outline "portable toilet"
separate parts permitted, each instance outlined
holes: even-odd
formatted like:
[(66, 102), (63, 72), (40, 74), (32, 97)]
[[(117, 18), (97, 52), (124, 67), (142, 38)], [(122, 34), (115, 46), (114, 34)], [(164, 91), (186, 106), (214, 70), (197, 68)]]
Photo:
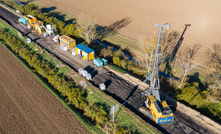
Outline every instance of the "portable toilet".
[(94, 59), (94, 50), (82, 44), (79, 44), (75, 46), (75, 48), (76, 54), (81, 56), (85, 59), (89, 61), (90, 60)]
[(103, 62), (99, 59), (94, 59), (93, 62), (94, 60), (94, 65), (97, 67), (102, 67), (103, 66)]
[(101, 59), (103, 63), (103, 66), (107, 64), (108, 60), (107, 60), (103, 58)]
[(76, 44), (76, 41), (73, 39), (65, 35), (61, 35), (63, 36), (59, 36), (58, 39), (60, 45), (65, 46), (66, 46), (68, 50), (72, 50), (72, 48), (74, 48)]

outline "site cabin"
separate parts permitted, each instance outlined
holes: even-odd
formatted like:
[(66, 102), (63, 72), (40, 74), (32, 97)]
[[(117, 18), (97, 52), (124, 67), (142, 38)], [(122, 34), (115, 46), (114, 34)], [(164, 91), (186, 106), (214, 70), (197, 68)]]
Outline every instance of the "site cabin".
[(78, 56), (85, 58), (84, 59), (89, 61), (90, 60), (94, 59), (94, 50), (82, 44), (79, 44), (75, 46), (74, 50)]
[(65, 35), (61, 35), (63, 36), (59, 36), (58, 39), (60, 46), (66, 47), (68, 49), (66, 50), (71, 50), (75, 47), (76, 43), (77, 42), (73, 39)]

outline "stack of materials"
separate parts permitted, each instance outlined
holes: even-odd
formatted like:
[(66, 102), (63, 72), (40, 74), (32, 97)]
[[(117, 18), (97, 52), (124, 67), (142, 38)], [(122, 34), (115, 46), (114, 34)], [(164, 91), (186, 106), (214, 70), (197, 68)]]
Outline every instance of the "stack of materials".
[(31, 43), (31, 39), (29, 38), (25, 40), (28, 42), (26, 43)]
[(104, 83), (103, 83), (99, 85), (100, 89), (102, 90), (106, 90), (106, 87)]

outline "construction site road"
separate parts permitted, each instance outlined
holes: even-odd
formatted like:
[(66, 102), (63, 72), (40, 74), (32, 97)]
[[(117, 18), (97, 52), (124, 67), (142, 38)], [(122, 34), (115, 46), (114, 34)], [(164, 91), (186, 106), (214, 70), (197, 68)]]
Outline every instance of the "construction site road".
[(91, 83), (98, 87), (98, 84), (105, 83), (107, 87), (105, 93), (111, 96), (117, 100), (121, 103), (124, 103), (126, 100), (125, 106), (145, 120), (147, 122), (159, 129), (162, 133), (185, 134), (195, 134), (199, 133), (208, 134), (212, 134), (213, 132), (202, 126), (189, 117), (185, 114), (181, 112), (174, 106), (172, 108), (175, 118), (173, 122), (171, 123), (159, 125), (157, 124), (149, 118), (143, 115), (139, 110), (139, 109), (143, 104), (146, 98), (141, 96), (142, 91), (139, 87), (139, 85), (134, 85), (122, 78), (121, 76), (117, 75), (110, 70), (103, 67), (101, 68), (95, 68), (92, 61), (86, 61), (82, 59), (72, 55), (70, 51), (65, 51), (60, 49), (58, 44), (36, 33), (32, 33), (26, 26), (18, 22), (19, 15), (15, 14), (1, 6), (0, 7), (0, 18), (4, 20), (13, 27), (22, 33), (30, 38), (35, 42), (54, 55), (66, 64), (76, 71), (80, 68), (87, 70), (87, 72), (91, 73), (92, 77)]

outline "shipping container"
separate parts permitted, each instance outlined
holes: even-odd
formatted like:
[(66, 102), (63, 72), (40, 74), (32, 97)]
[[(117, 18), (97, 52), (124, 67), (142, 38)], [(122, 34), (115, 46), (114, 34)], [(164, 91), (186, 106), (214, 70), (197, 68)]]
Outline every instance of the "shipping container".
[(20, 20), (20, 22), (26, 25), (27, 25), (28, 21), (29, 20), (23, 17), (21, 17)]
[(75, 50), (77, 55), (79, 55), (85, 59), (89, 61), (90, 60), (94, 59), (94, 50), (82, 44), (79, 44), (75, 46)]
[(63, 36), (59, 36), (58, 39), (60, 45), (65, 46), (66, 46), (68, 50), (72, 50), (75, 46), (76, 45), (76, 41), (73, 39), (65, 35), (61, 35)]

